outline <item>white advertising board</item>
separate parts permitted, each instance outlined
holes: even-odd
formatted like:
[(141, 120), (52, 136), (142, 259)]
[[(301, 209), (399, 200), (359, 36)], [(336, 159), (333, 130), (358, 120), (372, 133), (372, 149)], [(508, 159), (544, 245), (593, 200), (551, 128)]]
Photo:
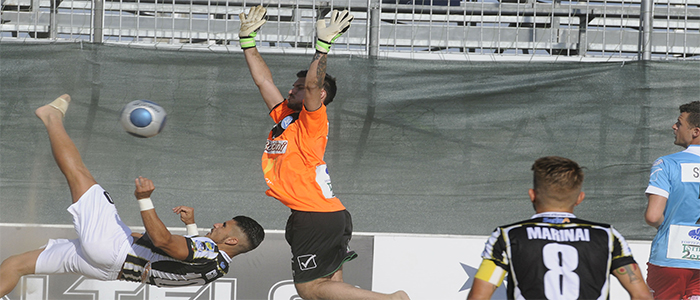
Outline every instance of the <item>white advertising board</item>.
[[(385, 293), (392, 293), (398, 290), (405, 290), (413, 300), (462, 300), (466, 298), (481, 260), (480, 256), (488, 236), (423, 235), (369, 233), (356, 233), (350, 245), (361, 257), (344, 265), (344, 277), (346, 282), (363, 288)], [(143, 284), (114, 281), (107, 282), (90, 279), (74, 274), (24, 276), (14, 291), (0, 300), (113, 300), (146, 300), (150, 299), (169, 300), (235, 300), (239, 299), (298, 300), (291, 276), (290, 265), (290, 254), (282, 231), (269, 231), (265, 240), (258, 250), (234, 258), (232, 272), (212, 284), (200, 287), (160, 288)], [(71, 225), (36, 225), (0, 224), (0, 235), (4, 241), (0, 246), (0, 260), (24, 251), (37, 248), (44, 244), (48, 238), (75, 238), (75, 233)], [(650, 241), (628, 241), (644, 276), (650, 247)], [(610, 299), (625, 300), (630, 299), (617, 280), (613, 278)], [(506, 299), (505, 287), (501, 286), (491, 299)]]
[[(388, 293), (401, 289), (406, 291), (410, 296), (412, 300), (462, 300), (466, 299), (475, 274), (481, 262), (481, 254), (488, 236), (449, 236), (376, 234), (374, 239), (373, 290)], [(628, 241), (637, 262), (640, 266), (643, 275), (646, 276), (646, 263), (649, 257), (650, 241)], [(616, 279), (612, 279), (610, 299), (621, 300), (629, 300), (629, 296)], [(500, 286), (494, 294), (492, 300), (506, 299), (506, 292), (504, 286)]]

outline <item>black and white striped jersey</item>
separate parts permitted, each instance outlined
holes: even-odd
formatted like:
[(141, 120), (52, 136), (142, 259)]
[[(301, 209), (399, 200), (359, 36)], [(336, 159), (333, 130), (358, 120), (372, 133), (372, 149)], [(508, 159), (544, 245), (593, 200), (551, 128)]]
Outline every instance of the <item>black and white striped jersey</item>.
[[(140, 239), (136, 240), (132, 246), (132, 251), (128, 254), (121, 273), (121, 280), (143, 282), (162, 287), (173, 286), (203, 285), (223, 276), (228, 272), (231, 259), (224, 251), (219, 251), (216, 243), (207, 237), (185, 237), (189, 248), (189, 256), (184, 260), (178, 260), (169, 256), (162, 250), (154, 246), (148, 235), (144, 234)], [(147, 269), (147, 278), (142, 281), (142, 276)]]
[[(630, 249), (624, 238), (610, 225), (578, 219), (572, 214), (564, 213), (544, 213), (535, 216), (531, 219), (500, 227), (495, 230), (487, 242), (481, 258), (495, 262), (495, 271), (489, 275), (497, 275), (499, 270), (507, 272), (508, 277), (507, 281), (508, 299), (607, 299), (609, 294), (611, 272), (616, 269), (635, 262)], [(481, 274), (487, 281), (489, 273), (480, 269)]]

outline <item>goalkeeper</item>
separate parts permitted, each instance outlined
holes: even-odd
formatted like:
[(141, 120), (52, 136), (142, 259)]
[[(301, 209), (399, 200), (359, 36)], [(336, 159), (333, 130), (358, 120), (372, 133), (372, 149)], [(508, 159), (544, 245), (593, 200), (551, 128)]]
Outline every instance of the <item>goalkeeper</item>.
[(286, 239), (291, 247), (293, 276), (298, 295), (305, 299), (410, 299), (403, 290), (392, 294), (382, 294), (364, 290), (343, 282), (343, 264), (357, 257), (356, 253), (348, 247), (352, 232), (351, 215), (333, 193), (324, 157), (329, 129), (326, 107), (333, 99), (336, 93), (335, 79), (326, 73), (327, 54), (335, 40), (348, 29), (353, 18), (347, 11), (333, 10), (329, 26), (324, 20), (318, 20), (316, 28), (317, 33), (316, 52), (308, 70), (297, 73), (297, 78), (285, 99), (275, 85), (269, 69), (256, 48), (255, 39), (258, 30), (265, 22), (266, 9), (261, 6), (250, 8), (249, 14), (240, 13), (241, 25), (239, 36), (249, 70), (276, 125), (270, 131), (262, 158), (262, 167), (265, 179), (269, 187), (266, 194), (277, 199), (291, 209), (285, 231)]

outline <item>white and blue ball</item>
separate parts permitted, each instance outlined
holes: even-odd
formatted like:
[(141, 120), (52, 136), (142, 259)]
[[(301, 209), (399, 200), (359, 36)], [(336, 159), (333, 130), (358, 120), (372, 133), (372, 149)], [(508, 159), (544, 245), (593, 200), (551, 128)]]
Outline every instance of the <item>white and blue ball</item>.
[(161, 106), (154, 102), (146, 100), (136, 100), (126, 104), (120, 113), (120, 122), (126, 132), (136, 137), (145, 138), (153, 137), (162, 131), (166, 123), (166, 112)]

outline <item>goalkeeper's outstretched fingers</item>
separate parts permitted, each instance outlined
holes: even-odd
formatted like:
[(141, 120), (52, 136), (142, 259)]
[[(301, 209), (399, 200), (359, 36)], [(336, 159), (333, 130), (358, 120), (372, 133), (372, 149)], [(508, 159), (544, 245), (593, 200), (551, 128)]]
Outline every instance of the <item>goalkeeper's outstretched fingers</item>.
[(328, 53), (332, 44), (345, 32), (349, 29), (351, 21), (355, 18), (346, 10), (340, 12), (337, 10), (333, 10), (331, 16), (329, 25), (327, 27), (325, 20), (321, 19), (317, 21), (316, 28), (317, 35), (316, 50), (322, 53)]
[(240, 21), (241, 23), (239, 33), (240, 44), (242, 49), (252, 48), (256, 46), (254, 37), (257, 35), (257, 31), (266, 23), (266, 16), (267, 10), (261, 5), (257, 5), (259, 6), (252, 7), (247, 15), (243, 12), (239, 14)]

